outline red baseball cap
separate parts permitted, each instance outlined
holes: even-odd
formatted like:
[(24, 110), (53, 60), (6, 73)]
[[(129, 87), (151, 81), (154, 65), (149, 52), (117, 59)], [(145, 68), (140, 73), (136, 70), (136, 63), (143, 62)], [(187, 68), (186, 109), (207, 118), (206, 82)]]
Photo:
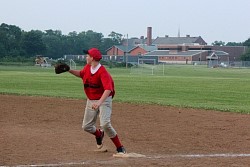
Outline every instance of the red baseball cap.
[(88, 54), (92, 57), (93, 57), (94, 60), (99, 61), (102, 59), (102, 55), (100, 51), (96, 48), (92, 48), (88, 50), (84, 50), (82, 51), (86, 54)]

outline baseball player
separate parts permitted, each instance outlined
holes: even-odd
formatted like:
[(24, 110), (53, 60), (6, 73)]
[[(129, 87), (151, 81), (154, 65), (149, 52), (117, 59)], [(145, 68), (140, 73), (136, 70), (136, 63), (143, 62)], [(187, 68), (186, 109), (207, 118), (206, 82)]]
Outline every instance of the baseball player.
[[(73, 74), (74, 76), (82, 78), (85, 93), (87, 97), (87, 101), (82, 127), (85, 131), (94, 135), (96, 139), (97, 147), (99, 149), (103, 148), (103, 144), (104, 132), (111, 139), (115, 146), (118, 154), (125, 154), (126, 152), (124, 147), (121, 143), (117, 134), (117, 133), (111, 124), (112, 103), (112, 99), (115, 95), (114, 82), (111, 76), (103, 65), (100, 64), (100, 60), (103, 58), (100, 52), (97, 48), (92, 48), (83, 52), (87, 55), (86, 59), (87, 63), (82, 70), (76, 70), (68, 69), (69, 73)], [(101, 129), (97, 129), (95, 125), (97, 120), (99, 114)]]

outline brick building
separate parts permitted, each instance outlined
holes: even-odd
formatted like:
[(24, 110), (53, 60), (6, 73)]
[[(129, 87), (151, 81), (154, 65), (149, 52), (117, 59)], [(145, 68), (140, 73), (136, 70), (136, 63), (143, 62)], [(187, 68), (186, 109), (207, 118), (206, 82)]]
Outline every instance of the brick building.
[(152, 27), (147, 27), (147, 36), (145, 39), (142, 35), (140, 38), (132, 38), (123, 40), (122, 45), (117, 45), (113, 46), (107, 50), (107, 55), (111, 56), (137, 56), (141, 57), (144, 56), (145, 58), (154, 56), (158, 57), (158, 62), (162, 62), (183, 63), (188, 64), (197, 61), (202, 61), (215, 60), (220, 61), (231, 62), (240, 60), (240, 56), (245, 52), (246, 48), (243, 46), (214, 46), (208, 45), (205, 41), (201, 36), (195, 37), (191, 37), (189, 34), (184, 37), (170, 37), (167, 35), (164, 37), (157, 37), (156, 39), (152, 39)]

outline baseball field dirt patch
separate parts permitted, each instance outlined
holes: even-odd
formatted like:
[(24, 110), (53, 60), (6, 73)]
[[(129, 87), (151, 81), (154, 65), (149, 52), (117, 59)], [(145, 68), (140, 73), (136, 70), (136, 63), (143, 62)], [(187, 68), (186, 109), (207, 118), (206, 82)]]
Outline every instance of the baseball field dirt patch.
[(18, 166), (23, 165), (23, 167), (54, 166), (248, 166), (250, 162), (250, 115), (246, 114), (222, 112), (215, 111), (185, 108), (180, 108), (156, 105), (133, 104), (113, 102), (112, 125), (117, 131), (119, 136), (127, 151), (131, 155), (140, 155), (136, 158), (130, 156), (123, 158), (111, 156), (115, 153), (115, 148), (110, 139), (106, 135), (103, 141), (109, 152), (96, 152), (95, 137), (83, 131), (81, 127), (86, 100), (43, 97), (20, 96), (8, 95), (0, 95), (0, 166)]

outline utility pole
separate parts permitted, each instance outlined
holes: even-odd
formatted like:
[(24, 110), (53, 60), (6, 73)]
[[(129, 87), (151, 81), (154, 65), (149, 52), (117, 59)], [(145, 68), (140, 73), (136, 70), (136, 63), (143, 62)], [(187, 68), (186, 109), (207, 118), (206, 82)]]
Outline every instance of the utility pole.
[(126, 58), (126, 68), (128, 68), (128, 33), (127, 36), (127, 42), (125, 54)]
[(199, 62), (200, 60), (199, 65), (201, 65), (202, 59), (201, 61), (202, 57), (202, 46), (203, 48), (202, 44), (200, 47), (200, 51)]

